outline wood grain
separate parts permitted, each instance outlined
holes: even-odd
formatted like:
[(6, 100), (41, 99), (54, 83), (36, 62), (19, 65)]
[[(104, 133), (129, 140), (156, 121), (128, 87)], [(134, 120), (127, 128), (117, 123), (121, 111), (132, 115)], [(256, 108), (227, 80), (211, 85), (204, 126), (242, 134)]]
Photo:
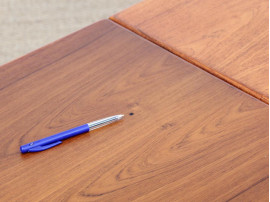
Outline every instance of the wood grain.
[(268, 12), (269, 4), (267, 0), (259, 0), (247, 1), (243, 0), (229, 1), (221, 0), (223, 1), (207, 0), (203, 1), (193, 0), (189, 1), (183, 0), (146, 0), (111, 17), (111, 19), (172, 52), (177, 55), (248, 93), (269, 104), (269, 77), (268, 79), (269, 71), (268, 65), (269, 57), (269, 16)]
[[(268, 105), (213, 76), (109, 20), (104, 20), (66, 38), (37, 51), (1, 68), (0, 78), (10, 74), (10, 81), (7, 77), (0, 92), (0, 201), (126, 201), (212, 201), (217, 200), (221, 201), (238, 198), (247, 199), (254, 193), (250, 191), (258, 185), (262, 193), (268, 193), (268, 187), (263, 183), (268, 176)], [(20, 154), (18, 146), (94, 120), (119, 113), (126, 114), (124, 120), (106, 127), (64, 141), (61, 145), (39, 153)], [(76, 47), (80, 42), (80, 47), (70, 52), (60, 51), (59, 46), (65, 47), (65, 42), (67, 47)], [(50, 54), (43, 58), (43, 53)]]
[(230, 201), (265, 201), (265, 202), (269, 201), (269, 191), (268, 193), (269, 187), (269, 177), (264, 177), (266, 178), (263, 178), (259, 181), (248, 188), (241, 193), (240, 193), (229, 200)]

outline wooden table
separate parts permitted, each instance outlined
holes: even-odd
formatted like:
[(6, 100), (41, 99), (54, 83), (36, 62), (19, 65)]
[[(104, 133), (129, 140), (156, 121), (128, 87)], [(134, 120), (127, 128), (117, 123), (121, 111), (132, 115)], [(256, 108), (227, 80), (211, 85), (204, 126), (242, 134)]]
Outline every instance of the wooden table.
[(255, 0), (251, 1), (239, 0), (231, 1), (221, 0), (217, 1), (213, 0), (206, 0), (202, 1), (192, 0), (188, 1), (184, 0), (146, 0), (122, 12), (111, 17), (111, 19), (172, 52), (177, 55), (248, 93), (269, 104), (269, 89), (268, 85), (269, 81), (269, 70), (268, 66), (269, 62), (269, 21), (268, 23), (269, 15), (268, 11), (269, 5), (269, 1), (265, 0)]
[[(0, 68), (0, 157), (0, 201), (7, 201), (129, 201), (133, 200), (142, 201), (225, 201), (268, 200), (268, 108), (267, 104), (201, 69), (119, 25), (109, 20), (103, 20), (47, 46), (27, 55)], [(101, 118), (120, 113), (126, 114), (124, 120), (89, 133), (66, 140), (59, 146), (37, 153), (20, 154), (19, 146), (64, 130)]]

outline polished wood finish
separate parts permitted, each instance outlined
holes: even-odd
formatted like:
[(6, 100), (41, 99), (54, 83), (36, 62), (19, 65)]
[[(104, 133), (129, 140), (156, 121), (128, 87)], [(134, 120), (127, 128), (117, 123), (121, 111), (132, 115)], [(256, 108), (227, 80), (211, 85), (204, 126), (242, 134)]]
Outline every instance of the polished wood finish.
[[(128, 201), (132, 200), (145, 201), (194, 201), (233, 200), (239, 197), (246, 200), (255, 193), (250, 191), (258, 187), (265, 200), (268, 189), (265, 183), (268, 179), (268, 105), (211, 75), (152, 43), (108, 20), (104, 20), (48, 46), (0, 68), (1, 81), (0, 100), (0, 201), (64, 201), (68, 200), (75, 201)], [(60, 145), (45, 151), (37, 153), (20, 154), (19, 146), (70, 128), (101, 118), (120, 113), (126, 114), (124, 120), (86, 134), (66, 140)]]
[(267, 178), (262, 178), (261, 181), (258, 182), (254, 184), (250, 187), (245, 190), (243, 190), (243, 193), (240, 193), (229, 200), (230, 201), (235, 201), (233, 202), (240, 201), (257, 201), (264, 202), (262, 201), (268, 202), (269, 200), (269, 191), (268, 193), (269, 187), (269, 177), (265, 177)]
[(268, 0), (258, 0), (248, 1), (244, 0), (226, 1), (206, 0), (202, 1), (194, 0), (189, 1), (183, 0), (146, 0), (111, 17), (111, 19), (172, 52), (177, 55), (248, 93), (269, 104), (269, 95), (268, 91), (269, 75), (268, 61), (269, 57), (269, 43)]

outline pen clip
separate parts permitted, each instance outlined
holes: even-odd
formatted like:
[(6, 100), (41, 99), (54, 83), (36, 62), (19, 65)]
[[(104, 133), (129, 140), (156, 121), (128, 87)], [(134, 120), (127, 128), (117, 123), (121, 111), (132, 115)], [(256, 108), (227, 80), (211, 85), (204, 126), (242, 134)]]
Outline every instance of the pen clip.
[(29, 149), (28, 152), (37, 152), (41, 151), (46, 150), (62, 143), (62, 141), (58, 141), (50, 144), (39, 146), (34, 147)]

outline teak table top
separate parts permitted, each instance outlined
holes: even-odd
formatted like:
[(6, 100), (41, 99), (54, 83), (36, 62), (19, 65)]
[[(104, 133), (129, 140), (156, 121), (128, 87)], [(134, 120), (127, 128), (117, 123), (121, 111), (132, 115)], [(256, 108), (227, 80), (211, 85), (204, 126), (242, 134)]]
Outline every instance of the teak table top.
[[(190, 201), (236, 200), (257, 199), (266, 200), (268, 196), (268, 105), (131, 32), (109, 20), (99, 22), (65, 38), (36, 51), (0, 68), (0, 189), (0, 201), (14, 200), (27, 201), (71, 200), (76, 201), (82, 200), (121, 201), (135, 200), (144, 201), (171, 201), (175, 200)], [(66, 140), (60, 145), (39, 153), (20, 154), (19, 146), (70, 128), (101, 118), (120, 113), (126, 114), (124, 120), (89, 133)]]
[(174, 53), (188, 61), (195, 64), (214, 75), (228, 82), (263, 101), (269, 104), (269, 77), (268, 79), (269, 71), (268, 65), (269, 57), (269, 27), (268, 0), (255, 0), (251, 1), (241, 0), (227, 1), (205, 0), (201, 1), (195, 0), (145, 0), (138, 4), (111, 17), (115, 21)]

